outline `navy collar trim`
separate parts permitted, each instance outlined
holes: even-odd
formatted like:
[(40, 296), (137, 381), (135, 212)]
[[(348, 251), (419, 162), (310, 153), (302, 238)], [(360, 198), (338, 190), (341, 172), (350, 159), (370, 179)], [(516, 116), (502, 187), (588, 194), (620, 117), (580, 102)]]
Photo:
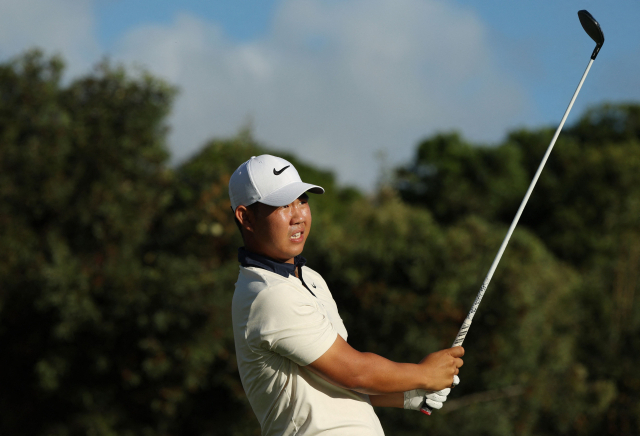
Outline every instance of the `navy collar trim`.
[(306, 259), (300, 255), (295, 256), (293, 264), (286, 263), (275, 261), (259, 254), (248, 251), (244, 247), (240, 247), (238, 251), (238, 259), (243, 267), (258, 267), (278, 274), (287, 279), (291, 275), (295, 276), (296, 267), (298, 270), (298, 277), (303, 285), (314, 297), (316, 296), (307, 285), (302, 276), (302, 268), (306, 263)]
[(240, 247), (238, 251), (238, 260), (243, 267), (258, 267), (275, 273), (287, 278), (291, 275), (295, 276), (295, 272), (296, 268), (304, 266), (306, 263), (306, 259), (300, 255), (294, 256), (294, 263), (292, 264), (275, 261), (259, 254), (248, 251), (244, 247)]

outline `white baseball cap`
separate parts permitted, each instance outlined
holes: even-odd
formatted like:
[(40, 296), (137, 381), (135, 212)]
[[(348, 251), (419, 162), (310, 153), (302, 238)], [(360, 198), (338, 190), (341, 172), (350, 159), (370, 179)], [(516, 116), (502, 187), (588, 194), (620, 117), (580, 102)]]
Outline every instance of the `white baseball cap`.
[(256, 202), (272, 206), (283, 206), (291, 203), (306, 191), (318, 194), (324, 193), (324, 189), (319, 186), (302, 182), (297, 170), (290, 162), (278, 157), (266, 154), (257, 157), (253, 157), (239, 166), (232, 175), (229, 182), (229, 195), (234, 212), (239, 205), (248, 206)]

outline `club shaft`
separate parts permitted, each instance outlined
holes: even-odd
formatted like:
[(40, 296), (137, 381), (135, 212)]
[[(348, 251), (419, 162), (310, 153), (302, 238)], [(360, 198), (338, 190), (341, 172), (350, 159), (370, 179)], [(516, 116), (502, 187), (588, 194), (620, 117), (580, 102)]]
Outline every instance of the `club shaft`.
[(452, 346), (457, 346), (462, 345), (477, 309), (499, 263), (508, 243), (535, 186), (550, 154), (561, 131), (591, 67), (593, 60), (591, 59), (587, 67), (555, 133), (532, 180), (528, 189), (510, 226), (506, 235), (475, 300)]
[[(575, 91), (571, 100), (553, 137), (533, 178), (498, 252), (479, 291), (475, 300), (454, 341), (452, 346), (458, 346), (462, 345), (470, 327), (474, 316), (490, 282), (515, 228), (541, 173), (546, 162), (564, 125), (567, 118), (578, 95), (594, 60), (590, 59), (589, 63)], [(431, 410), (425, 405), (422, 409), (423, 413), (430, 414)]]

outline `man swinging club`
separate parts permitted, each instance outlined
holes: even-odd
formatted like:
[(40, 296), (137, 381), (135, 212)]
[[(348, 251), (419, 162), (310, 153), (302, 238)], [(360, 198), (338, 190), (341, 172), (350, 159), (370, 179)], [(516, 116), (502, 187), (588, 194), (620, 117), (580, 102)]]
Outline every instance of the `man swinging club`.
[(375, 354), (355, 350), (347, 342), (348, 335), (328, 286), (320, 275), (305, 265), (306, 261), (301, 255), (312, 225), (312, 217), (306, 193), (323, 194), (324, 188), (302, 182), (295, 167), (286, 160), (270, 155), (261, 155), (244, 162), (233, 174), (228, 185), (232, 208), (245, 245), (239, 251), (240, 271), (233, 298), (232, 313), (234, 336), (239, 371), (244, 389), (264, 435), (384, 435), (383, 430), (372, 406), (394, 407), (418, 410), (425, 404), (434, 409), (440, 409), (452, 387), (459, 382), (457, 375), (462, 364), (463, 348), (456, 347), (429, 354), (418, 364), (393, 362)]

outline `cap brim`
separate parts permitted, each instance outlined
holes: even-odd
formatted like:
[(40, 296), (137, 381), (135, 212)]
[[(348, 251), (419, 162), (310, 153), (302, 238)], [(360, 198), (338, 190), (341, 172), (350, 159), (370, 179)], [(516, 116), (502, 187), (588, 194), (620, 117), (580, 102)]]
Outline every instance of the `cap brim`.
[(324, 190), (322, 187), (302, 182), (294, 182), (272, 193), (266, 197), (259, 200), (259, 202), (270, 206), (275, 206), (277, 207), (287, 205), (291, 203), (307, 191), (316, 194), (323, 194)]

